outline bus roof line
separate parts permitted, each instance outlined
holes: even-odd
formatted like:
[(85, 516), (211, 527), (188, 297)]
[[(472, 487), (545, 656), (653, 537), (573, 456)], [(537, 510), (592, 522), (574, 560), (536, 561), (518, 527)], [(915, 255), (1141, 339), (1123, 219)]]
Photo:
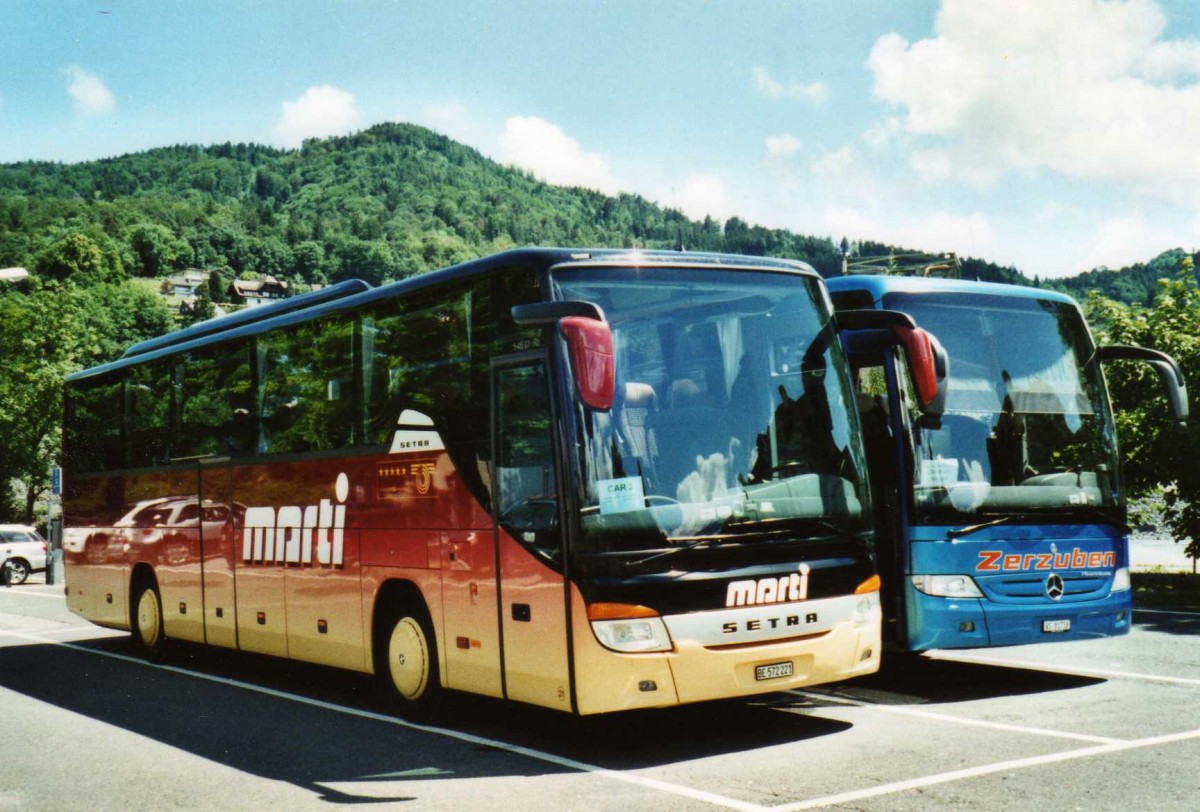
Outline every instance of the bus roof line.
[(69, 374), (65, 380), (72, 382), (94, 377), (214, 343), (261, 333), (273, 328), (416, 292), (438, 284), (471, 278), (507, 266), (527, 266), (532, 273), (559, 267), (684, 267), (714, 270), (756, 270), (820, 275), (806, 264), (792, 260), (700, 252), (604, 248), (594, 249), (571, 249), (533, 247), (508, 250), (374, 287), (363, 280), (348, 280), (326, 288), (242, 311), (134, 344), (117, 360)]

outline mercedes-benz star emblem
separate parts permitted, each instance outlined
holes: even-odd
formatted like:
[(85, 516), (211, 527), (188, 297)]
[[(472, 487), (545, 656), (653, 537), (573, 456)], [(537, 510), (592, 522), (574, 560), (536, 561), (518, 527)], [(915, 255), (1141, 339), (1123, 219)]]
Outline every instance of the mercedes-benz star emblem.
[(1045, 592), (1048, 597), (1053, 600), (1059, 600), (1062, 596), (1065, 590), (1062, 578), (1057, 574), (1052, 573), (1047, 578), (1045, 584)]

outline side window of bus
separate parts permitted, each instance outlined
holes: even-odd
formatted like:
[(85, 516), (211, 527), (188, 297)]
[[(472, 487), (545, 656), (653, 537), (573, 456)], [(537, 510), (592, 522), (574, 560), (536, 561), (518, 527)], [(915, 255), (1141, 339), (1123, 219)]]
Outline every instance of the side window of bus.
[(124, 467), (124, 452), (121, 439), (124, 375), (109, 375), (86, 381), (71, 389), (68, 414), (65, 429), (65, 447), (73, 471), (77, 473), (99, 472)]
[[(366, 398), (366, 439), (368, 444), (382, 445), (391, 443), (400, 418), (406, 411), (415, 412), (431, 420), (447, 444), (473, 429), (458, 418), (472, 402), (471, 365), (473, 356), (482, 352), (472, 332), (470, 317), (474, 299), (464, 291), (441, 291), (437, 300), (403, 313), (379, 313), (364, 321), (363, 334), (364, 359), (363, 382)], [(486, 438), (485, 426), (476, 429)]]
[(257, 356), (259, 387), (257, 449), (263, 453), (290, 453), (337, 449), (349, 446), (354, 420), (351, 351), (354, 321), (344, 318), (331, 318), (301, 324), (267, 334), (258, 340)]
[(126, 459), (131, 467), (143, 467), (165, 462), (169, 454), (172, 441), (170, 419), (172, 396), (171, 375), (172, 361), (160, 361), (133, 367), (126, 387), (127, 443)]
[(249, 348), (245, 341), (231, 344), (223, 344), (190, 354), (181, 369), (176, 392), (179, 434), (175, 456), (226, 455), (236, 456), (254, 451), (251, 439), (251, 382)]
[(369, 342), (372, 349), (364, 370), (367, 411), (367, 440), (369, 444), (389, 444), (401, 415), (405, 410), (414, 410), (433, 420), (439, 431), (444, 431), (443, 412), (456, 401), (461, 402), (469, 392), (466, 365), (469, 337), (461, 302), (449, 301), (430, 307), (398, 314), (378, 315), (364, 325), (364, 355)]

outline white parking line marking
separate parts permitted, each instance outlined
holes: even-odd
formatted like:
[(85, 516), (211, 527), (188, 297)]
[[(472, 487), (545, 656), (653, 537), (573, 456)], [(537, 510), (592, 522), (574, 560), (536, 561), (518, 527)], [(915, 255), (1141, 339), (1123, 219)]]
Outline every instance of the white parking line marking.
[(59, 589), (57, 592), (39, 591), (34, 591), (15, 587), (9, 588), (0, 588), (0, 595), (8, 595), (24, 597), (29, 596), (36, 597), (57, 599), (61, 601), (65, 600), (65, 596)]
[(1125, 741), (1121, 739), (1040, 728), (981, 720), (924, 710), (907, 706), (888, 705), (801, 690), (793, 690), (788, 693), (812, 699), (829, 701), (891, 713), (965, 725), (1011, 732), (1061, 738), (1100, 744), (1110, 744)]
[(1200, 729), (1173, 734), (1121, 742), (1021, 759), (1006, 761), (891, 783), (863, 790), (852, 791), (773, 807), (771, 812), (798, 812), (838, 804), (846, 804), (867, 799), (940, 784), (999, 773), (1124, 751), (1200, 738)]
[(1075, 676), (1132, 679), (1170, 684), (1200, 686), (1200, 679), (1157, 675), (1116, 670), (1098, 669), (1082, 667), (1066, 667), (1055, 664), (987, 656), (940, 652), (930, 652), (926, 655), (934, 659), (963, 662), (989, 664), (1034, 669), (1047, 672)]
[(470, 744), (491, 747), (559, 766), (727, 808), (752, 812), (768, 812), (769, 807), (742, 801), (657, 779), (625, 773), (522, 746), (449, 729), (417, 724), (395, 717), (331, 703), (228, 678), (210, 675), (173, 666), (152, 663), (134, 657), (8, 630), (0, 630), (0, 634), (44, 644), (50, 644), (89, 654), (93, 654), (241, 689), (322, 709), (458, 740)]
[(1194, 617), (1200, 617), (1200, 612), (1176, 610), (1163, 610), (1155, 609), (1133, 608), (1135, 613), (1174, 615)]

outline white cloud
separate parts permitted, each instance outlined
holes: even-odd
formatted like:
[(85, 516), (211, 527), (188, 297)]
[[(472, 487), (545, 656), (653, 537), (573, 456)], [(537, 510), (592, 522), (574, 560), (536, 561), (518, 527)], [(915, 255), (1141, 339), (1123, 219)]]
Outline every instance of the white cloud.
[(624, 185), (612, 174), (607, 156), (597, 152), (589, 152), (557, 126), (541, 118), (516, 116), (509, 118), (499, 139), (500, 160), (530, 170), (541, 180), (554, 184), (590, 188), (608, 194), (615, 194)]
[[(431, 128), (456, 140), (464, 142), (468, 139), (472, 131), (466, 109), (462, 103), (457, 100), (451, 100), (442, 105), (426, 107), (421, 114), (421, 120)], [(403, 120), (403, 116), (397, 116), (398, 120)]]
[(115, 109), (115, 100), (112, 93), (97, 75), (76, 65), (71, 65), (63, 71), (68, 78), (67, 91), (74, 101), (77, 115), (84, 117), (90, 117), (108, 114)]
[(723, 182), (717, 175), (698, 173), (687, 176), (679, 189), (673, 188), (658, 197), (662, 205), (680, 210), (690, 219), (701, 220), (708, 215), (721, 222), (736, 213)]
[(275, 137), (282, 146), (292, 148), (301, 146), (304, 139), (343, 135), (360, 126), (363, 117), (357, 108), (355, 99), (352, 94), (329, 85), (309, 87), (297, 100), (282, 102), (282, 116), (274, 128)]
[(786, 98), (807, 101), (820, 104), (827, 100), (830, 94), (828, 87), (823, 82), (815, 81), (807, 84), (797, 82), (786, 84), (780, 82), (773, 78), (764, 66), (755, 66), (752, 71), (755, 87), (761, 94), (773, 99)]
[(925, 156), (916, 160), (916, 169), (928, 175), (967, 177), (981, 183), (1008, 171), (1048, 171), (1073, 178), (1111, 183), (1187, 205), (1195, 205), (1200, 174), (1195, 134), (1200, 131), (1200, 40), (1162, 40), (1166, 18), (1154, 0), (1132, 0), (1120, 3), (1101, 0), (942, 0), (933, 37), (912, 43), (893, 33), (877, 39), (868, 60), (877, 97), (903, 110), (904, 129), (913, 136), (936, 138), (946, 157)]
[(886, 144), (903, 131), (904, 126), (902, 118), (890, 116), (882, 120), (874, 123), (863, 133), (863, 139), (871, 146), (877, 148)]
[(840, 148), (826, 152), (813, 160), (812, 167), (814, 174), (837, 181), (848, 181), (854, 179), (861, 179), (865, 172), (860, 153), (851, 145), (845, 145)]
[(986, 256), (994, 252), (997, 240), (996, 232), (986, 215), (979, 213), (963, 215), (945, 212), (912, 213), (907, 217), (889, 216), (883, 221), (870, 214), (857, 209), (845, 207), (831, 207), (826, 209), (824, 215), (826, 230), (837, 238), (845, 236), (851, 240), (868, 239), (915, 250), (936, 252), (953, 251), (963, 256)]
[(1190, 250), (1200, 243), (1200, 220), (1182, 242), (1180, 233), (1149, 223), (1140, 212), (1134, 212), (1097, 223), (1085, 249), (1081, 254), (1077, 269), (1081, 271), (1103, 266), (1115, 269), (1146, 261), (1171, 248), (1183, 248)]
[(799, 152), (803, 146), (800, 139), (790, 134), (781, 134), (783, 135), (767, 136), (765, 142), (769, 158), (777, 159), (789, 157)]

